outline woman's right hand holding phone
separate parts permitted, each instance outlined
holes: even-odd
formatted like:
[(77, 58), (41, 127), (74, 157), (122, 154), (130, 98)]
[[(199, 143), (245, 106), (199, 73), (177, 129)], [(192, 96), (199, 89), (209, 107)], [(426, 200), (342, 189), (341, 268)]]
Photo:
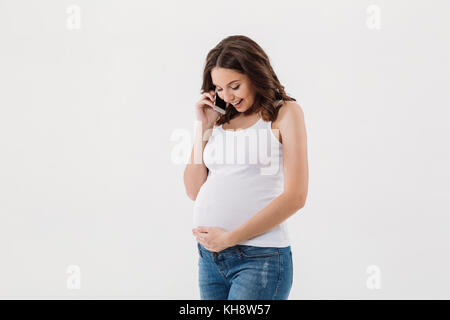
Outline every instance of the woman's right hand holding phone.
[(218, 112), (213, 109), (214, 108), (215, 92), (213, 89), (208, 92), (203, 92), (201, 99), (196, 104), (195, 109), (196, 107), (196, 116), (197, 120), (202, 122), (203, 128), (209, 128), (209, 129), (213, 128), (216, 121), (220, 115)]

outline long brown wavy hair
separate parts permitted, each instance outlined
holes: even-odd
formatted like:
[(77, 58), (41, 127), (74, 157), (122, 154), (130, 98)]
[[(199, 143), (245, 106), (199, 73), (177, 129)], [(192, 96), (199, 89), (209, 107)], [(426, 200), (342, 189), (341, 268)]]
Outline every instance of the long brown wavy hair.
[[(254, 41), (248, 37), (243, 35), (234, 35), (226, 38), (219, 42), (207, 55), (206, 61), (203, 74), (203, 81), (201, 93), (208, 92), (215, 89), (211, 76), (211, 70), (215, 67), (231, 69), (249, 77), (252, 86), (256, 93), (254, 103), (243, 115), (249, 115), (260, 111), (262, 118), (266, 121), (273, 121), (277, 118), (278, 112), (283, 103), (280, 103), (277, 108), (275, 102), (279, 100), (288, 101), (295, 101), (297, 100), (287, 95), (283, 86), (279, 81), (270, 63), (269, 58), (261, 47)], [(228, 122), (236, 116), (239, 112), (233, 107), (229, 106), (224, 115), (220, 115), (215, 124), (220, 125)]]

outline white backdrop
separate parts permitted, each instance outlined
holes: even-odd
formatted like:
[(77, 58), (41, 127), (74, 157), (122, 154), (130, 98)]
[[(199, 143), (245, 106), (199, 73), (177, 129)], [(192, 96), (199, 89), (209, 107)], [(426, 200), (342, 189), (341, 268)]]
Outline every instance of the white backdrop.
[(285, 1), (162, 1), (62, 0), (28, 1), (0, 0), (0, 298), (116, 299), (198, 299), (196, 242), (191, 233), (193, 203), (184, 192), (183, 173), (191, 148), (195, 120), (194, 105), (199, 100), (203, 68), (207, 52), (228, 35), (243, 34), (259, 43), (269, 56), (280, 81), (303, 108), (308, 136), (309, 190), (306, 206), (288, 220), (294, 263), (294, 282), (289, 299), (413, 299), (450, 298), (449, 172), (450, 40), (449, 1)]

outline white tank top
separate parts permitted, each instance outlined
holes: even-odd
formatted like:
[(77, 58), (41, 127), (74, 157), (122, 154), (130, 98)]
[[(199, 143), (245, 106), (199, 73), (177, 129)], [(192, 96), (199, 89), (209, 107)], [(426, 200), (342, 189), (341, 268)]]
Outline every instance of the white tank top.
[[(207, 179), (200, 189), (195, 202), (193, 222), (194, 227), (201, 226), (214, 226), (229, 230), (235, 229), (267, 206), (274, 199), (284, 191), (284, 185), (282, 145), (275, 136), (271, 128), (271, 121), (266, 122), (261, 117), (253, 126), (235, 131), (225, 130), (221, 126), (212, 128), (212, 133), (204, 149), (203, 160), (209, 170)], [(285, 247), (290, 245), (286, 223), (286, 220), (272, 229), (260, 235), (240, 243), (241, 244), (262, 247)]]

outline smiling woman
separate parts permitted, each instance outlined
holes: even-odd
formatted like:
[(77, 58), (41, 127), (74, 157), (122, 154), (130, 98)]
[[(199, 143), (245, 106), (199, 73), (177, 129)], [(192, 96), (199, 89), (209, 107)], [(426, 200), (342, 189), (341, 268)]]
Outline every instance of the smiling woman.
[[(255, 42), (249, 38), (244, 36), (230, 36), (222, 41), (208, 53), (204, 71), (203, 72), (203, 81), (202, 92), (216, 91), (220, 98), (233, 107), (227, 109), (225, 114), (217, 119), (216, 125), (220, 125), (224, 123), (229, 123), (231, 119), (241, 116), (241, 113), (245, 117), (259, 112), (265, 121), (273, 121), (277, 118), (278, 108), (274, 108), (275, 102), (280, 99), (284, 101), (295, 101), (297, 100), (287, 95), (282, 84), (279, 81), (271, 66), (269, 58), (260, 46)], [(243, 99), (242, 104), (234, 106), (241, 99)]]
[[(203, 124), (212, 129), (206, 143), (202, 144), (202, 162), (198, 164), (188, 163), (184, 175), (186, 191), (195, 202), (194, 207), (193, 234), (198, 242), (200, 295), (202, 299), (288, 299), (293, 279), (291, 244), (285, 220), (305, 205), (308, 183), (308, 173), (305, 124), (302, 110), (292, 97), (287, 96), (261, 47), (248, 37), (238, 35), (226, 38), (208, 53), (204, 73), (202, 89), (205, 99), (201, 100), (196, 107), (205, 111), (200, 113)], [(211, 108), (217, 98), (226, 102), (225, 114), (220, 114)]]

